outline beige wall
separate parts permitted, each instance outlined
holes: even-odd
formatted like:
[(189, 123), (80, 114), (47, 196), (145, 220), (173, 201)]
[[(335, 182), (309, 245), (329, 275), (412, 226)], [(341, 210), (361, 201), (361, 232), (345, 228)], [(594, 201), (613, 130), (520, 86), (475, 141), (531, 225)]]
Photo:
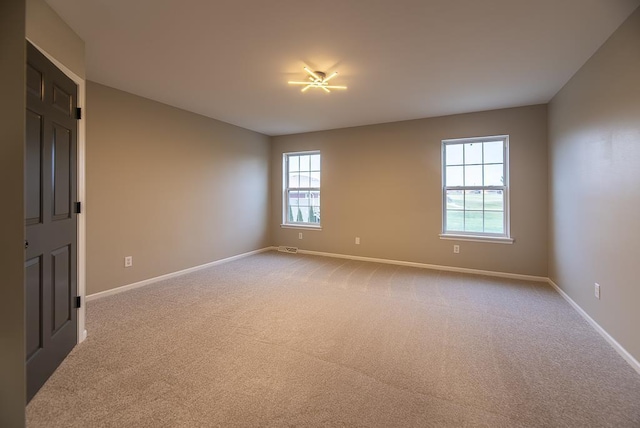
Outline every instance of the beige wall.
[(85, 67), (84, 42), (57, 14), (44, 0), (26, 0), (27, 14), (26, 33), (29, 40), (63, 64), (81, 78), (85, 78)]
[[(269, 178), (269, 139), (263, 135), (88, 81), (87, 92), (87, 134), (86, 157), (87, 197), (87, 295), (268, 246)], [(123, 268), (124, 256), (133, 256), (133, 267)]]
[(24, 208), (24, 173), (23, 168), (24, 156), (25, 86), (25, 0), (1, 0), (0, 5), (0, 79), (3, 83), (2, 95), (0, 99), (0, 195), (2, 195), (2, 208), (0, 212), (0, 233), (2, 244), (0, 248), (0, 270), (2, 277), (0, 284), (0, 426), (10, 428), (24, 426), (24, 411), (26, 399), (24, 321)]
[[(637, 269), (640, 247), (640, 103), (640, 8), (631, 16), (553, 99), (549, 108), (550, 229), (550, 277), (595, 320), (639, 361), (640, 359), (640, 309), (640, 280)], [(601, 284), (601, 300), (594, 298), (594, 282)]]
[[(290, 245), (309, 250), (532, 275), (547, 276), (547, 106), (526, 107), (293, 135), (272, 138), (272, 242), (276, 245)], [(443, 139), (493, 135), (510, 134), (511, 233), (515, 241), (514, 245), (441, 240), (441, 143)], [(298, 239), (298, 229), (281, 228), (282, 216), (282, 153), (302, 150), (320, 150), (322, 154), (322, 231), (303, 230), (303, 240)], [(453, 243), (461, 245), (461, 254), (452, 254)], [(354, 245), (355, 236), (361, 237), (361, 245)]]

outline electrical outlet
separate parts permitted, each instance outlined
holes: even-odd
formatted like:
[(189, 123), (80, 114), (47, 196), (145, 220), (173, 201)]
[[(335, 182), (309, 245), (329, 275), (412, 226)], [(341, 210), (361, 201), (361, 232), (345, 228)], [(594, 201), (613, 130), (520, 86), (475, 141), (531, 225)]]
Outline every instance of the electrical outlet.
[(453, 245), (453, 251), (455, 254), (459, 254), (460, 252), (460, 246), (458, 245)]
[(595, 297), (598, 299), (600, 299), (600, 284), (596, 283), (595, 282), (594, 291)]
[(302, 240), (303, 238), (303, 233), (301, 232), (299, 232), (298, 239)]
[(356, 237), (355, 240), (355, 244), (358, 245), (360, 244), (360, 237)]
[(124, 267), (131, 267), (132, 265), (132, 256), (126, 256), (124, 259)]

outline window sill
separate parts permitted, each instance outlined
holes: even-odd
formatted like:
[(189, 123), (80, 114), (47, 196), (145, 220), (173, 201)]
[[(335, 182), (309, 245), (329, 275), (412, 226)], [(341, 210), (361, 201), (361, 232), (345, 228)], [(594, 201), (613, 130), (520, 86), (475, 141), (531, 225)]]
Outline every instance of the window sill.
[(308, 225), (300, 224), (281, 224), (280, 227), (283, 228), (297, 229), (318, 230), (322, 230), (321, 226)]
[(447, 240), (465, 241), (480, 242), (496, 243), (505, 244), (514, 244), (514, 238), (500, 237), (485, 236), (471, 235), (449, 234), (440, 234), (440, 239)]

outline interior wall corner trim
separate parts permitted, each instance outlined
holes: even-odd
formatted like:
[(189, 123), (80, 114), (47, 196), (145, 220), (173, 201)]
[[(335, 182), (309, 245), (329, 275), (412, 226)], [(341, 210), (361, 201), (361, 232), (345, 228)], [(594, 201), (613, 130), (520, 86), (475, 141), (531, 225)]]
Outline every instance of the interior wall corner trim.
[(639, 375), (640, 373), (640, 363), (602, 327), (584, 310), (549, 277), (548, 282), (572, 307), (597, 331), (614, 349)]
[(548, 278), (546, 277), (512, 273), (482, 270), (476, 269), (430, 264), (397, 260), (350, 255), (314, 251), (299, 249), (298, 252), (304, 254), (314, 255), (363, 261), (413, 267), (435, 270), (447, 271), (480, 275), (515, 279), (538, 282), (547, 282)]

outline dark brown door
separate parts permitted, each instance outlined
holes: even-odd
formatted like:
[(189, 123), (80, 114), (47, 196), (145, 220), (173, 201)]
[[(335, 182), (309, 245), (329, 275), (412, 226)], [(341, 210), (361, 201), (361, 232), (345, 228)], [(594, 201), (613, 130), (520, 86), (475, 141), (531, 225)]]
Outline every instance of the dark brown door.
[(31, 399), (77, 343), (77, 310), (74, 305), (77, 287), (77, 220), (74, 211), (77, 190), (76, 179), (77, 123), (76, 117), (77, 85), (28, 42), (27, 58), (26, 163), (25, 167), (26, 231), (25, 255), (27, 400)]

